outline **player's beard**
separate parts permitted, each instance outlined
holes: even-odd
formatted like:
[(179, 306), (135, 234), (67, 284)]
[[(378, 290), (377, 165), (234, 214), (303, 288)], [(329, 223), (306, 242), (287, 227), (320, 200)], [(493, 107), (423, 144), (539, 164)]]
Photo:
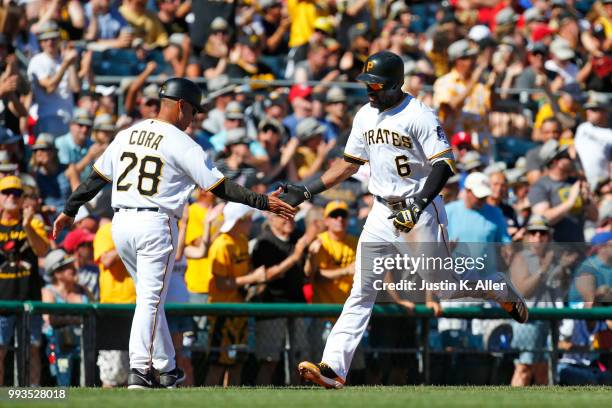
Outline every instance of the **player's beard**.
[(397, 104), (401, 100), (403, 93), (400, 88), (392, 88), (392, 89), (377, 91), (368, 90), (367, 94), (369, 99), (370, 104), (373, 108), (377, 109), (381, 112)]

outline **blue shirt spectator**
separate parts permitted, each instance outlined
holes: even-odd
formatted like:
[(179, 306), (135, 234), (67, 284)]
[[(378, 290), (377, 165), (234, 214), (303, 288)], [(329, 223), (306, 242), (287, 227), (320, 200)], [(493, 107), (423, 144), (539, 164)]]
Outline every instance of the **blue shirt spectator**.
[(119, 35), (122, 29), (129, 25), (123, 17), (116, 6), (111, 5), (108, 1), (93, 0), (84, 6), (84, 10), (86, 18), (86, 27), (90, 27), (92, 19), (95, 17), (97, 25), (96, 39), (116, 39)]

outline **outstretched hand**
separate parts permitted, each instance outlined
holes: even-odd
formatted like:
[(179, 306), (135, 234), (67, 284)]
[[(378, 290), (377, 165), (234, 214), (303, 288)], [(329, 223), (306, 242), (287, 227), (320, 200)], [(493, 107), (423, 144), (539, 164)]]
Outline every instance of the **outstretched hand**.
[(54, 240), (55, 240), (61, 231), (65, 228), (69, 227), (73, 224), (74, 220), (75, 219), (71, 217), (62, 212), (57, 218), (54, 223), (53, 227), (52, 236)]
[(280, 199), (294, 207), (296, 207), (305, 201), (310, 199), (312, 196), (308, 190), (305, 186), (288, 183), (282, 186), (282, 193)]
[(268, 195), (268, 211), (272, 212), (278, 215), (287, 220), (293, 220), (297, 210), (296, 208), (280, 198), (279, 197), (283, 190), (280, 186), (277, 190)]

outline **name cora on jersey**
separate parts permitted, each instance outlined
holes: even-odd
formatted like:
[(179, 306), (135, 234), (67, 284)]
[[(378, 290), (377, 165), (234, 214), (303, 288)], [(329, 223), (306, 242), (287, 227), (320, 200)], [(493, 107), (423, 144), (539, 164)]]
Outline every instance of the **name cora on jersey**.
[(403, 147), (409, 149), (413, 149), (413, 144), (410, 137), (405, 135), (401, 135), (397, 132), (386, 129), (377, 128), (379, 129), (371, 129), (367, 131), (363, 132), (363, 137), (366, 141), (368, 145), (385, 144), (389, 144), (399, 148)]
[(137, 145), (147, 147), (156, 150), (158, 149), (160, 144), (164, 137), (163, 135), (159, 135), (153, 132), (145, 130), (133, 130), (130, 135), (129, 142), (130, 145)]

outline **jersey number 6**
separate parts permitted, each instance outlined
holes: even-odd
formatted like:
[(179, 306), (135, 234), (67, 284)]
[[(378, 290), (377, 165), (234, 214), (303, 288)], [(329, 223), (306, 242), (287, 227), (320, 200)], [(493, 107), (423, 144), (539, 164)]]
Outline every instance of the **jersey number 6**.
[[(137, 189), (143, 196), (152, 196), (157, 194), (160, 180), (161, 172), (164, 163), (161, 158), (153, 156), (144, 156), (140, 161)], [(120, 161), (129, 160), (129, 162), (123, 173), (118, 177), (116, 191), (126, 191), (130, 189), (132, 185), (131, 183), (123, 183), (125, 178), (137, 165), (139, 160), (135, 153), (131, 152), (124, 152), (121, 156)], [(150, 180), (150, 183), (144, 183), (145, 180)]]
[(404, 155), (400, 155), (402, 156), (396, 156), (395, 161), (398, 175), (402, 177), (406, 177), (410, 175), (411, 173), (411, 169), (408, 162), (408, 157)]

